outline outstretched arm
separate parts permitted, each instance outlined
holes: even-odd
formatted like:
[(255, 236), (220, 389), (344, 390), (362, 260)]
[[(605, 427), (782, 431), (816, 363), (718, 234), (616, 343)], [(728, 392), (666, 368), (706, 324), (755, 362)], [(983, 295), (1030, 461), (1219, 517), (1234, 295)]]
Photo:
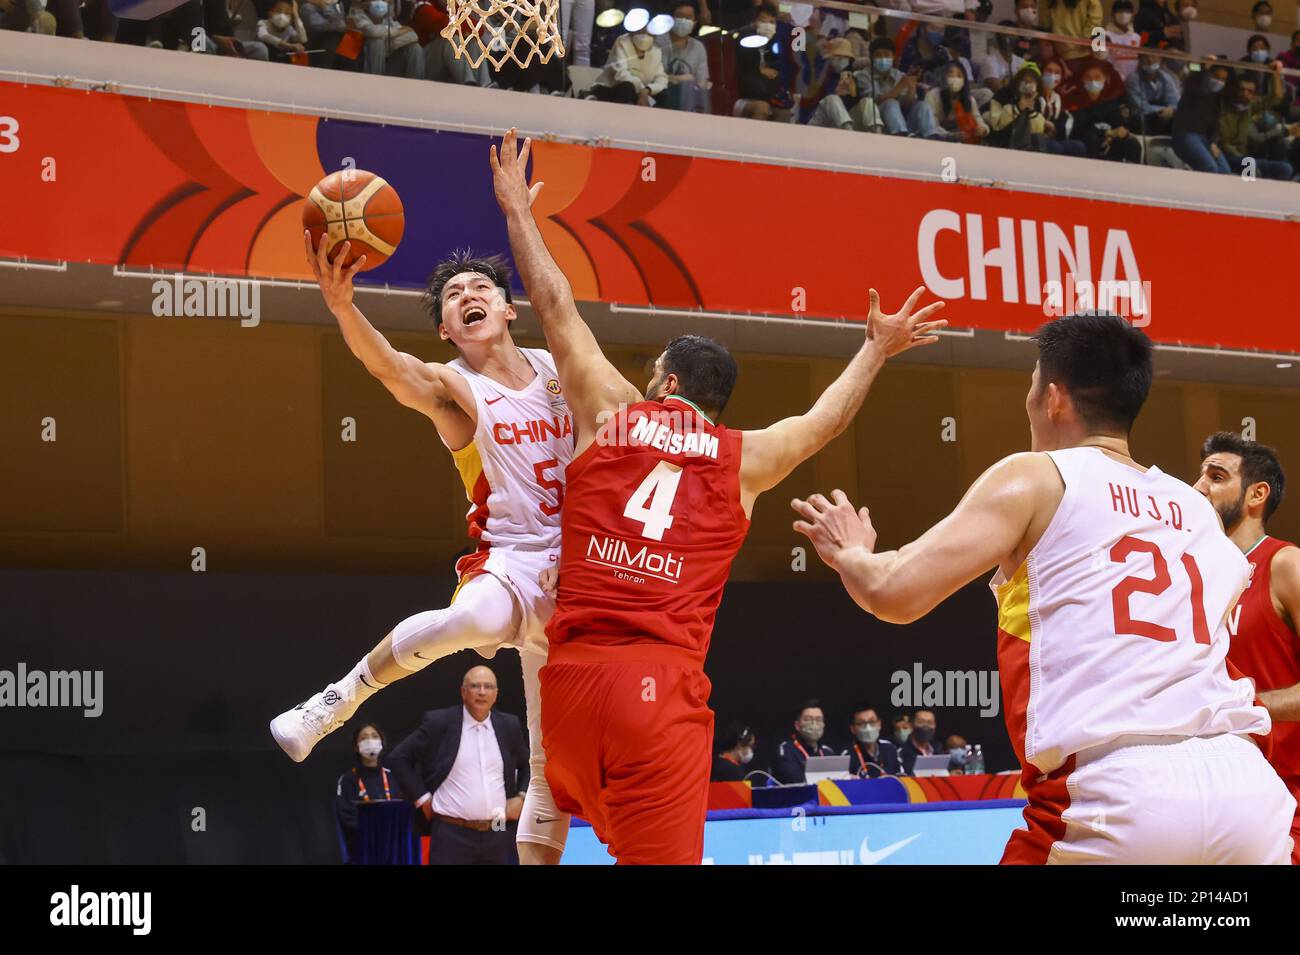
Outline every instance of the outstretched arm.
[(354, 277), (365, 263), (364, 255), (347, 268), (343, 266), (351, 245), (345, 242), (331, 262), (327, 256), (326, 237), (314, 249), (309, 231), (304, 236), (308, 262), (318, 283), (327, 306), (336, 319), (348, 347), (372, 375), (381, 382), (400, 403), (429, 416), (451, 448), (458, 449), (467, 445), (473, 436), (474, 422), (457, 401), (457, 390), (468, 390), (459, 375), (440, 364), (426, 362), (394, 348), (354, 304)]
[(544, 183), (528, 185), (525, 172), (532, 141), (526, 138), (521, 151), (517, 149), (517, 135), (514, 127), (504, 136), (499, 157), (495, 146), (489, 149), (497, 200), (506, 218), (512, 254), (529, 300), (538, 315), (575, 422), (577, 450), (581, 450), (594, 435), (602, 414), (616, 412), (620, 405), (641, 401), (641, 393), (605, 358), (593, 333), (578, 313), (569, 282), (547, 249), (532, 214), (531, 205)]
[(877, 292), (870, 289), (870, 310), (863, 344), (843, 372), (822, 394), (807, 413), (782, 420), (764, 429), (744, 433), (740, 476), (743, 505), (748, 513), (757, 495), (775, 486), (797, 467), (845, 430), (859, 410), (870, 387), (886, 358), (919, 344), (928, 344), (938, 340), (933, 333), (948, 323), (943, 320), (927, 320), (944, 306), (943, 302), (932, 303), (913, 315), (912, 310), (923, 291), (917, 287), (898, 314), (882, 315)]
[(831, 502), (818, 493), (806, 501), (796, 499), (791, 504), (802, 519), (794, 523), (794, 529), (810, 538), (824, 562), (839, 573), (844, 586), (861, 608), (887, 622), (906, 623), (918, 619), (965, 584), (998, 565), (1018, 565), (1042, 531), (1065, 487), (1047, 455), (1021, 452), (996, 463), (975, 482), (953, 512), (913, 542), (895, 551), (874, 553), (876, 535), (866, 507), (857, 512), (842, 491), (833, 490)]

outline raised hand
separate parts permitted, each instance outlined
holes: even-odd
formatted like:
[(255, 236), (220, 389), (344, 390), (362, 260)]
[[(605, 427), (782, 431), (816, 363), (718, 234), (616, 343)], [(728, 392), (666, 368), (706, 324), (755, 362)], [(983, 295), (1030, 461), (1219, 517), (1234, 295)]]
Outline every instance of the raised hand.
[(913, 315), (912, 311), (925, 289), (918, 286), (898, 312), (888, 315), (881, 313), (878, 292), (870, 288), (870, 308), (867, 323), (866, 335), (890, 357), (918, 345), (934, 344), (939, 338), (934, 333), (948, 324), (944, 319), (930, 320), (930, 316), (944, 308), (946, 303), (941, 301), (930, 304)]
[(843, 492), (837, 489), (832, 492), (832, 502), (820, 494), (814, 494), (806, 501), (796, 498), (791, 501), (792, 508), (805, 519), (793, 522), (793, 529), (809, 538), (823, 561), (833, 569), (837, 569), (837, 560), (843, 551), (856, 547), (863, 547), (869, 552), (874, 549), (877, 535), (870, 521), (868, 509), (864, 507), (857, 512)]
[(320, 287), (324, 300), (331, 312), (336, 314), (352, 305), (354, 291), (353, 278), (365, 264), (366, 256), (362, 255), (351, 265), (345, 268), (343, 264), (350, 250), (350, 242), (344, 242), (331, 262), (327, 254), (327, 235), (322, 235), (318, 248), (313, 248), (310, 231), (304, 230), (304, 240), (307, 260)]
[(517, 148), (517, 131), (513, 126), (504, 136), (499, 150), (494, 146), (490, 146), (489, 155), (493, 176), (494, 192), (499, 205), (505, 215), (529, 209), (545, 183), (539, 181), (529, 187), (527, 180), (527, 163), (531, 148), (531, 139), (525, 138), (522, 149)]

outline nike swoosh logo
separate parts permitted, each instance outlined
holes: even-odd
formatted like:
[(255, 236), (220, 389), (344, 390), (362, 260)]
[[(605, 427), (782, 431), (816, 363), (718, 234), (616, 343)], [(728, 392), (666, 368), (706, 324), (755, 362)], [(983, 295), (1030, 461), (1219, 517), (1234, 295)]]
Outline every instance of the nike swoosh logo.
[(859, 851), (859, 861), (861, 865), (874, 865), (879, 863), (919, 837), (919, 833), (905, 839), (875, 851), (870, 850), (868, 846), (868, 837), (863, 838)]
[(485, 399), (485, 404), (489, 405), (493, 404), (501, 400), (505, 397), (503, 396), (498, 396), (497, 398), (491, 399)]
[(535, 815), (535, 823), (540, 824), (544, 824), (559, 821), (559, 817), (543, 817), (539, 815)]

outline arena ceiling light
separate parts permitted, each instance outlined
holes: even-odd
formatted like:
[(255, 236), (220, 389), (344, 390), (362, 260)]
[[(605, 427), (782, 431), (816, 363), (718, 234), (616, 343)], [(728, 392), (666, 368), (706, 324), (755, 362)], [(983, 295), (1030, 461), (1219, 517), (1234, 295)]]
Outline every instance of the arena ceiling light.
[(637, 7), (628, 11), (623, 20), (623, 25), (628, 32), (637, 32), (646, 27), (650, 19), (650, 14), (645, 8)]
[(768, 38), (760, 34), (755, 33), (742, 36), (739, 41), (740, 46), (747, 48), (760, 48), (764, 46), (769, 42)]
[(624, 19), (624, 12), (620, 9), (614, 8), (610, 8), (601, 12), (595, 19), (595, 24), (602, 28), (611, 28), (616, 27), (622, 23)]
[(675, 19), (669, 14), (660, 14), (650, 19), (647, 31), (652, 35), (657, 36), (665, 34), (672, 28)]

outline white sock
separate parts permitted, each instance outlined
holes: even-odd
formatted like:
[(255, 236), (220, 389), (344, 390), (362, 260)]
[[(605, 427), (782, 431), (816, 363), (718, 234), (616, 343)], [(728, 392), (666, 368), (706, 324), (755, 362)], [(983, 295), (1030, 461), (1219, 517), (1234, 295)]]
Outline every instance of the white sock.
[(337, 685), (344, 696), (350, 698), (357, 704), (367, 699), (375, 693), (385, 685), (376, 679), (369, 668), (367, 658), (363, 657), (358, 663)]

